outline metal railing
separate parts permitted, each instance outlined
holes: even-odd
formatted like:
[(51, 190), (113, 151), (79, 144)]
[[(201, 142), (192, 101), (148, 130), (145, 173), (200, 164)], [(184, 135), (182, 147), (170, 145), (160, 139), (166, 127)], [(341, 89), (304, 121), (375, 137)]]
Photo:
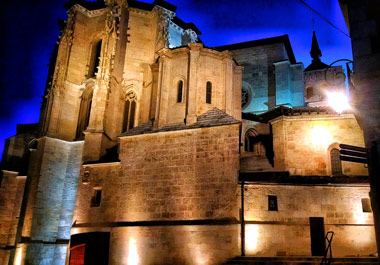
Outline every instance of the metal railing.
[[(327, 265), (331, 264), (332, 258), (332, 250), (331, 243), (333, 239), (334, 233), (333, 231), (329, 231), (326, 233), (325, 240), (326, 241), (328, 242), (327, 247), (326, 247), (324, 256), (321, 262), (321, 265)], [(327, 257), (328, 256), (330, 257)]]

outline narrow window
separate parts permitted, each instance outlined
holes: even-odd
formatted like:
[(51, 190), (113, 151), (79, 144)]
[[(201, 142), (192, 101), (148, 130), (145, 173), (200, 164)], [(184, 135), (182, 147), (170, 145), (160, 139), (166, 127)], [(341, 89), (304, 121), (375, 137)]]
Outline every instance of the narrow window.
[(362, 198), (361, 203), (362, 201), (362, 208), (363, 212), (372, 212), (371, 204), (370, 202), (370, 198)]
[(181, 79), (178, 83), (177, 99), (177, 103), (181, 103), (183, 99), (182, 100), (183, 94), (183, 82)]
[(309, 99), (313, 97), (314, 95), (314, 91), (313, 87), (308, 87), (306, 90), (306, 98)]
[(81, 99), (77, 128), (76, 137), (79, 138), (84, 136), (83, 131), (86, 130), (89, 124), (91, 108), (92, 104), (93, 90), (91, 89), (86, 90), (88, 91), (84, 91)]
[(206, 103), (211, 104), (212, 92), (212, 83), (208, 81), (206, 84)]
[(135, 123), (136, 102), (136, 97), (134, 93), (133, 92), (129, 92), (126, 98), (124, 110), (123, 133), (133, 128)]
[(100, 39), (92, 48), (92, 49), (90, 61), (88, 77), (95, 77), (98, 71), (98, 67), (99, 67), (101, 52), (102, 42)]
[(96, 189), (94, 189), (94, 191), (93, 195), (91, 199), (91, 207), (99, 207), (101, 202), (101, 200), (102, 190), (98, 188)]
[(340, 153), (338, 149), (336, 148), (335, 148), (331, 150), (330, 155), (331, 161), (331, 165), (332, 175), (335, 176), (341, 176), (342, 174), (342, 166), (340, 158)]
[(278, 211), (277, 200), (277, 196), (272, 195), (268, 195), (268, 211)]

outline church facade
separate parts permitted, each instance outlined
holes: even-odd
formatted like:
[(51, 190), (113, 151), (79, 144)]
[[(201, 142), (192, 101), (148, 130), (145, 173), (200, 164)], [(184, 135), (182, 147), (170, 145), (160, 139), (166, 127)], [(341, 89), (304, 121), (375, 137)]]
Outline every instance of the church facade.
[[(333, 251), (336, 256), (368, 256), (377, 253), (369, 195), (368, 172), (365, 165), (339, 161), (339, 143), (364, 146), (363, 133), (352, 112), (337, 113), (325, 105), (323, 93), (330, 89), (318, 84), (328, 84), (327, 65), (319, 64), (320, 51), (315, 37), (311, 54), (318, 66), (304, 69), (302, 64), (296, 62), (288, 37), (282, 36), (218, 47), (206, 47), (200, 40), (198, 27), (175, 16), (176, 7), (164, 1), (158, 0), (150, 4), (134, 1), (109, 0), (102, 2), (70, 1), (67, 5), (68, 19), (62, 26), (62, 32), (53, 57), (38, 125), (19, 125), (16, 136), (9, 138), (3, 155), (0, 194), (0, 261), (5, 264), (220, 264), (243, 253), (254, 256), (322, 256), (325, 250), (325, 235), (327, 231), (334, 231)], [(333, 82), (342, 91), (341, 75), (334, 75)], [(334, 74), (343, 70), (333, 68)]]

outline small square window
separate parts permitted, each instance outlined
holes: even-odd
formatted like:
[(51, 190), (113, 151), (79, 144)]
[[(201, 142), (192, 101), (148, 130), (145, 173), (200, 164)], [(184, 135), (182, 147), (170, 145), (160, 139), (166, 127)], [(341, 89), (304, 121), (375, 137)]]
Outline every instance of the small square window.
[(268, 211), (278, 211), (277, 200), (277, 196), (272, 195), (268, 195)]
[(98, 207), (100, 206), (102, 191), (101, 189), (94, 189), (94, 191), (93, 195), (91, 199), (91, 207)]
[(370, 202), (370, 198), (362, 198), (362, 208), (363, 212), (372, 212), (371, 204)]

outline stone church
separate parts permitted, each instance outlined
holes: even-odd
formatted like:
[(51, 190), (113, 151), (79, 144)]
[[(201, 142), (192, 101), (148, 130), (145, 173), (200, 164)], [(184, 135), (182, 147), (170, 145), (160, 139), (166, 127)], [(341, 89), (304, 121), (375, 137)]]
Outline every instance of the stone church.
[(218, 47), (206, 47), (200, 39), (200, 30), (192, 23), (185, 22), (176, 16), (176, 7), (162, 0), (156, 0), (151, 4), (130, 0), (111, 0), (92, 2), (74, 0), (65, 5), (69, 18), (61, 24), (61, 36), (52, 56), (39, 124), (18, 124), (16, 135), (7, 140), (3, 156), (0, 192), (0, 264), (222, 264), (239, 255), (262, 257), (291, 256), (323, 256), (326, 248), (325, 236), (328, 231), (334, 231), (332, 246), (334, 257), (376, 255), (376, 245), (369, 194), (368, 173), (366, 165), (340, 161), (338, 144), (364, 146), (363, 133), (352, 111), (337, 113), (326, 105), (326, 92), (345, 90), (342, 67), (330, 67), (321, 61), (321, 52), (314, 32), (311, 53), (314, 62), (304, 70), (303, 63), (297, 63), (287, 35)]

